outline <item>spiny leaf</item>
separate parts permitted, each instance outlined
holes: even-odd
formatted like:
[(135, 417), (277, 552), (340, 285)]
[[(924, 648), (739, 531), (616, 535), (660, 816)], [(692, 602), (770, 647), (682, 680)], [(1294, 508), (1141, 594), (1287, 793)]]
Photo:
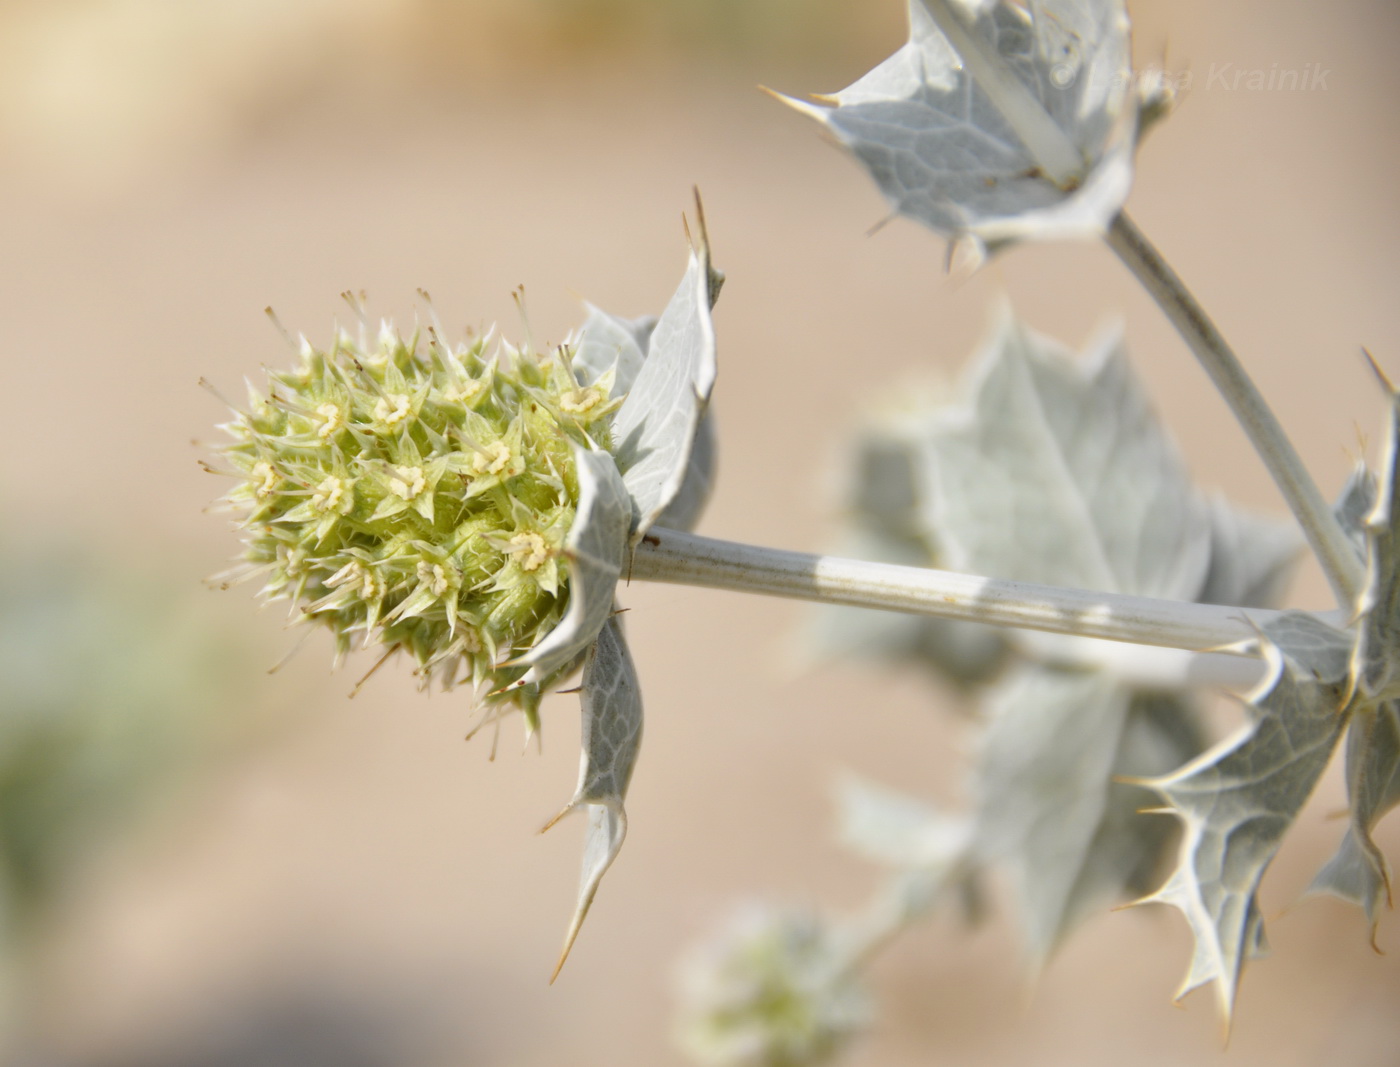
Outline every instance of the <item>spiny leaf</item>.
[(1364, 521), (1367, 572), (1365, 589), (1357, 606), (1359, 625), (1352, 670), (1353, 685), (1370, 701), (1400, 699), (1400, 535), (1400, 464), (1397, 460), (1397, 450), (1400, 446), (1400, 394), (1386, 382), (1390, 395), (1390, 407), (1384, 456), (1376, 487), (1374, 504)]
[(1101, 232), (1119, 210), (1131, 185), (1136, 108), (1132, 101), (1128, 22), (1121, 0), (1041, 0), (1028, 6), (960, 0), (909, 0), (910, 41), (885, 62), (830, 99), (836, 106), (787, 101), (825, 126), (865, 166), (895, 210), (948, 237), (970, 236), (991, 247), (1024, 238)]
[(551, 983), (559, 973), (589, 911), (603, 877), (621, 849), (626, 834), (627, 822), (623, 803), (640, 747), (643, 711), (639, 681), (617, 617), (610, 618), (602, 627), (585, 663), (582, 687), (582, 754), (578, 786), (572, 800), (544, 829), (578, 807), (586, 808), (588, 817), (581, 882), (577, 905)]
[(582, 655), (611, 615), (615, 590), (622, 568), (632, 514), (632, 503), (611, 455), (601, 451), (588, 451), (575, 446), (575, 459), (579, 481), (579, 506), (565, 541), (565, 550), (569, 563), (569, 604), (563, 619), (538, 645), (514, 661), (514, 665), (531, 667), (519, 684), (544, 680)]
[(1370, 835), (1381, 818), (1400, 803), (1400, 706), (1394, 701), (1362, 707), (1353, 713), (1347, 741), (1347, 782), (1351, 811), (1351, 823), (1338, 851), (1314, 880), (1309, 892), (1328, 892), (1363, 907), (1371, 924), (1373, 945), (1380, 906), (1390, 900), (1391, 880), (1388, 864)]
[(711, 267), (708, 242), (701, 213), (686, 275), (651, 333), (646, 358), (616, 418), (613, 429), (620, 469), (635, 506), (632, 543), (636, 543), (680, 493), (690, 473), (690, 459), (716, 376), (715, 336), (710, 312), (723, 277)]
[(1041, 968), (1075, 924), (1123, 897), (1125, 891), (1143, 891), (1171, 835), (1169, 824), (1154, 825), (1137, 816), (1148, 796), (1140, 789), (1116, 780), (1122, 776), (1160, 773), (1177, 766), (1200, 750), (1192, 709), (1185, 701), (1167, 694), (1135, 694), (1104, 671), (1064, 671), (1027, 664), (990, 693), (984, 705), (991, 721), (981, 743), (975, 777), (977, 848), (984, 861), (995, 864), (1008, 874), (1024, 928), (1031, 967)]
[(1208, 982), (1214, 983), (1221, 1012), (1228, 1024), (1243, 965), (1263, 948), (1263, 923), (1256, 895), (1258, 884), (1293, 821), (1325, 769), (1347, 721), (1343, 708), (1351, 639), (1312, 616), (1290, 612), (1266, 626), (1260, 640), (1271, 674), (1249, 700), (1250, 722), (1237, 734), (1171, 775), (1144, 783), (1162, 795), (1183, 826), (1183, 838), (1176, 870), (1161, 889), (1143, 901), (1170, 904), (1183, 912), (1193, 932), (1195, 947), (1190, 968), (1177, 998)]
[(950, 568), (1000, 577), (1183, 600), (1195, 600), (1205, 580), (1212, 538), (1209, 510), (1191, 485), (1178, 452), (1162, 428), (1128, 362), (1119, 336), (1108, 336), (1078, 366), (1060, 346), (1023, 328), (1007, 311), (974, 372), (971, 407), (933, 420), (924, 453), (927, 482), (922, 500), (927, 526), (936, 536)]
[(1400, 443), (1400, 395), (1381, 374), (1391, 397), (1385, 448), (1379, 478), (1360, 465), (1352, 475), (1337, 506), (1338, 516), (1367, 561), (1367, 583), (1357, 608), (1357, 636), (1350, 666), (1354, 708), (1347, 746), (1347, 780), (1352, 822), (1334, 858), (1322, 869), (1311, 889), (1332, 893), (1362, 906), (1371, 923), (1373, 942), (1380, 904), (1389, 900), (1391, 886), (1388, 865), (1371, 836), (1380, 819), (1400, 802), (1400, 687), (1400, 539), (1396, 536), (1400, 518), (1397, 510), (1398, 447)]

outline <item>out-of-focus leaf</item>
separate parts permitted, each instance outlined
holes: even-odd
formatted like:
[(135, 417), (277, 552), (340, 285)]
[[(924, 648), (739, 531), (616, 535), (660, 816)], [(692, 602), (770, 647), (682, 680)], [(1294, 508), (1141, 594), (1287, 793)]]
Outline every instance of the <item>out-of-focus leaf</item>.
[(1209, 510), (1192, 486), (1177, 451), (1154, 414), (1115, 334), (1098, 345), (1080, 366), (1056, 343), (1029, 332), (1006, 313), (975, 372), (970, 407), (941, 414), (925, 439), (926, 487), (923, 500), (928, 528), (935, 532), (946, 567), (998, 577), (1192, 601), (1204, 585), (1213, 535)]
[(1053, 937), (1044, 943), (1047, 953), (1080, 922), (1129, 896), (1142, 895), (1158, 882), (1167, 851), (1178, 835), (1168, 820), (1145, 817), (1143, 811), (1154, 799), (1151, 793), (1124, 780), (1167, 773), (1199, 754), (1205, 746), (1191, 701), (1178, 694), (1155, 691), (1133, 691), (1107, 789), (1103, 815), (1088, 848), (1079, 859), (1080, 871), (1065, 899), (1064, 909), (1058, 916), (1037, 901), (1043, 929)]
[(858, 854), (882, 864), (898, 869), (931, 869), (946, 870), (964, 860), (971, 842), (971, 825), (966, 817), (949, 815), (920, 800), (848, 774), (840, 781), (837, 793), (838, 817), (838, 834), (843, 844)]
[(1263, 923), (1256, 895), (1257, 887), (1280, 842), (1326, 767), (1347, 720), (1344, 710), (1350, 637), (1303, 613), (1289, 613), (1266, 625), (1261, 641), (1271, 674), (1248, 703), (1251, 720), (1240, 732), (1175, 773), (1143, 783), (1160, 793), (1182, 824), (1183, 838), (1177, 867), (1164, 886), (1143, 901), (1170, 904), (1183, 912), (1192, 930), (1195, 946), (1190, 968), (1178, 996), (1213, 981), (1223, 1017), (1228, 1021), (1244, 963), (1263, 949)]
[(1379, 476), (1374, 476), (1362, 465), (1353, 473), (1337, 506), (1337, 514), (1366, 560), (1366, 585), (1358, 605), (1357, 637), (1350, 668), (1354, 710), (1347, 745), (1347, 779), (1352, 821), (1336, 855), (1320, 872), (1311, 889), (1333, 893), (1363, 907), (1372, 925), (1373, 938), (1380, 904), (1390, 897), (1390, 871), (1371, 834), (1377, 822), (1400, 802), (1400, 661), (1400, 544), (1397, 502), (1400, 474), (1397, 450), (1400, 446), (1400, 393), (1381, 375), (1389, 391), (1390, 406), (1386, 440)]
[(1359, 555), (1364, 558), (1366, 553), (1366, 520), (1376, 505), (1377, 485), (1375, 476), (1364, 463), (1357, 465), (1334, 506), (1334, 512), (1344, 531), (1352, 541)]
[[(940, 562), (922, 514), (920, 467), (922, 419), (905, 411), (871, 419), (856, 438), (841, 491), (848, 531), (833, 551), (839, 556), (909, 566), (938, 566)], [(1001, 631), (990, 627), (935, 618), (841, 606), (825, 606), (813, 613), (804, 641), (809, 657), (868, 656), (889, 661), (914, 663), (962, 689), (989, 681), (1003, 666), (1009, 646)]]
[(1376, 485), (1376, 499), (1364, 521), (1366, 570), (1365, 588), (1357, 605), (1358, 635), (1351, 669), (1354, 687), (1372, 702), (1400, 699), (1400, 510), (1400, 464), (1397, 460), (1397, 451), (1400, 447), (1400, 393), (1391, 387), (1389, 416), (1384, 454)]
[(565, 551), (569, 561), (569, 604), (563, 619), (539, 644), (513, 662), (530, 668), (519, 684), (546, 680), (555, 672), (582, 656), (612, 613), (614, 595), (623, 564), (632, 512), (631, 501), (611, 455), (605, 452), (574, 449), (580, 496), (575, 518), (565, 540)]
[(1085, 906), (1073, 896), (1107, 812), (1111, 780), (1130, 704), (1130, 694), (1107, 673), (1094, 671), (1064, 671), (1028, 666), (1017, 671), (991, 691), (985, 704), (989, 725), (981, 740), (974, 782), (977, 830), (976, 847), (982, 858), (1006, 871), (1025, 929), (1029, 955), (1036, 966), (1047, 960), (1066, 928)]
[(909, 0), (910, 39), (899, 51), (846, 89), (815, 104), (787, 101), (822, 124), (864, 165), (895, 210), (950, 238), (970, 236), (990, 247), (1021, 239), (1101, 233), (1125, 202), (1131, 183), (1136, 103), (1132, 96), (1128, 20), (1121, 0), (1035, 0), (1026, 7), (973, 0)]
[(1238, 510), (1218, 496), (1211, 501), (1211, 542), (1210, 563), (1203, 588), (1196, 598), (1201, 603), (1248, 607), (1272, 606), (1280, 601), (1304, 545), (1296, 524), (1262, 517)]
[(690, 460), (714, 382), (716, 371), (715, 336), (710, 312), (723, 277), (711, 267), (708, 242), (701, 218), (685, 277), (651, 333), (646, 358), (612, 424), (619, 466), (634, 503), (632, 541), (634, 545), (681, 492), (690, 471)]
[(606, 621), (585, 661), (582, 689), (582, 754), (578, 786), (572, 800), (545, 829), (568, 813), (582, 807), (588, 815), (581, 882), (577, 905), (554, 976), (558, 975), (590, 909), (602, 879), (621, 849), (627, 828), (624, 800), (640, 747), (643, 713), (640, 684), (616, 616)]
[(1363, 907), (1371, 924), (1373, 941), (1381, 905), (1388, 900), (1391, 885), (1388, 864), (1371, 837), (1373, 829), (1383, 816), (1400, 804), (1400, 706), (1395, 701), (1364, 707), (1353, 714), (1347, 742), (1347, 781), (1351, 812), (1350, 826), (1335, 856), (1326, 864), (1309, 889), (1313, 892), (1328, 892)]

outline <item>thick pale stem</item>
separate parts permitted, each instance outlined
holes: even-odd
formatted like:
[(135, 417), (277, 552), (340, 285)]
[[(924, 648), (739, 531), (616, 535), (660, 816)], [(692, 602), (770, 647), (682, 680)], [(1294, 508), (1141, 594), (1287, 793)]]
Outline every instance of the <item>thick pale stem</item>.
[(1188, 344), (1243, 427), (1297, 519), (1342, 608), (1351, 609), (1364, 583), (1363, 565), (1277, 419), (1218, 329), (1165, 260), (1125, 213), (1118, 214), (1106, 236), (1107, 243), (1146, 288)]
[(1221, 607), (1000, 580), (931, 569), (865, 562), (734, 543), (654, 527), (634, 552), (630, 573), (632, 579), (701, 586), (893, 611), (1195, 651), (1225, 647), (1257, 638), (1258, 628), (1281, 613), (1275, 611)]

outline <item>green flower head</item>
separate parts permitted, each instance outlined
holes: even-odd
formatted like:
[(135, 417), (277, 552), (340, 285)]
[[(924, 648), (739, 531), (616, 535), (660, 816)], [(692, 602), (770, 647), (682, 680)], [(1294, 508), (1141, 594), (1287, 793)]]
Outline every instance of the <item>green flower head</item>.
[(505, 699), (531, 709), (553, 677), (510, 689), (527, 670), (509, 663), (561, 623), (568, 601), (569, 573), (563, 549), (580, 501), (575, 449), (609, 449), (610, 420), (622, 401), (612, 396), (613, 368), (586, 385), (577, 379), (566, 346), (542, 354), (485, 337), (450, 349), (433, 330), (403, 335), (386, 322), (373, 340), (340, 332), (325, 351), (303, 341), (297, 369), (270, 374), (266, 392), (252, 390), (248, 408), (224, 426), (234, 441), (222, 451), (240, 482), (226, 499), (240, 515), (245, 550), (241, 573), (264, 576), (266, 598), (293, 600), (306, 619), (331, 629), (340, 655), (356, 643), (411, 654), (424, 685), (434, 676), (445, 689), (468, 680), (488, 703)]
[(338, 658), (354, 645), (381, 647), (380, 663), (401, 650), (412, 656), (422, 685), (471, 683), (489, 722), (517, 706), (534, 732), (542, 695), (582, 666), (583, 758), (578, 788), (561, 814), (584, 808), (589, 814), (585, 867), (567, 952), (626, 833), (623, 801), (642, 736), (641, 692), (614, 604), (627, 553), (655, 523), (689, 530), (702, 509), (711, 479), (714, 444), (707, 408), (716, 368), (711, 308), (723, 277), (712, 269), (702, 217), (681, 284), (659, 319), (624, 320), (593, 308), (577, 338), (545, 353), (485, 338), (449, 349), (436, 328), (404, 336), (386, 322), (373, 340), (340, 332), (326, 351), (302, 341), (298, 368), (275, 374), (224, 427), (233, 440), (221, 452), (238, 485), (224, 498), (242, 530), (244, 558), (224, 576), (233, 581), (261, 576), (266, 599), (291, 600), (303, 619), (333, 632)]

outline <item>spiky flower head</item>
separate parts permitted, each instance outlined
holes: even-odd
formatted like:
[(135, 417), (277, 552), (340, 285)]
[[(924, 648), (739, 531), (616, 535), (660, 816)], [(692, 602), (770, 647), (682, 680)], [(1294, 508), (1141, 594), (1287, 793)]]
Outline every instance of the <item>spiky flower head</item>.
[(403, 335), (385, 322), (374, 339), (340, 331), (324, 352), (302, 340), (299, 368), (270, 374), (266, 392), (250, 387), (249, 406), (224, 427), (234, 440), (222, 450), (239, 483), (224, 499), (240, 517), (245, 552), (232, 577), (263, 576), (266, 599), (292, 599), (304, 619), (333, 632), (339, 657), (355, 643), (410, 653), (424, 686), (434, 675), (445, 688), (469, 681), (488, 704), (515, 703), (533, 718), (542, 692), (577, 663), (564, 664), (546, 678), (518, 685), (527, 668), (510, 664), (514, 655), (532, 648), (561, 621), (567, 608), (569, 572), (561, 551), (580, 499), (574, 448), (608, 448), (610, 417), (617, 407), (611, 371), (586, 385), (575, 378), (567, 347), (539, 353), (485, 337), (449, 349), (434, 330)]
[(724, 276), (712, 267), (699, 195), (686, 273), (660, 317), (627, 320), (593, 307), (574, 343), (545, 353), (482, 340), (448, 350), (438, 328), (406, 339), (385, 323), (374, 342), (339, 332), (328, 352), (301, 342), (301, 367), (272, 375), (266, 392), (250, 388), (248, 411), (235, 408), (223, 454), (239, 484), (224, 500), (240, 518), (246, 552), (229, 579), (263, 576), (266, 598), (293, 600), (304, 619), (330, 628), (340, 654), (357, 642), (412, 654), (424, 685), (435, 675), (446, 688), (469, 679), (492, 722), (513, 704), (525, 711), (528, 731), (536, 730), (541, 696), (581, 665), (582, 756), (579, 783), (564, 811), (589, 811), (584, 873), (561, 965), (626, 834), (624, 799), (638, 752), (642, 721), (640, 686), (616, 613), (615, 593), (628, 553), (656, 522), (689, 530), (703, 509), (713, 471), (714, 443), (707, 408), (717, 369), (711, 310)]

